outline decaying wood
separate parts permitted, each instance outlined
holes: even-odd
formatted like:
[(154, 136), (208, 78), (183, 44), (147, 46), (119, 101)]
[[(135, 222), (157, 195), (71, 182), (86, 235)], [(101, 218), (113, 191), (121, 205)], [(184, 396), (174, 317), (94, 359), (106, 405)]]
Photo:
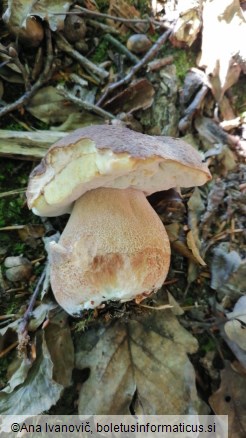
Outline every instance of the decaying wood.
[(68, 134), (64, 132), (40, 131), (33, 132), (25, 131), (20, 131), (0, 130), (0, 156), (8, 157), (17, 159), (30, 160), (40, 160), (45, 154), (50, 146), (61, 138)]

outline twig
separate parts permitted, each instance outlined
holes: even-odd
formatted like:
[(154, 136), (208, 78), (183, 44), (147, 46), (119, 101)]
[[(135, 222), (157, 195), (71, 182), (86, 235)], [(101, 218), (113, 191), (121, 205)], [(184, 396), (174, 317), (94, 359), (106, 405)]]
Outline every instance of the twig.
[(5, 192), (0, 193), (0, 198), (2, 198), (6, 197), (20, 194), (25, 192), (27, 190), (24, 188), (22, 189), (17, 189)]
[(27, 332), (27, 327), (32, 314), (33, 309), (42, 284), (46, 276), (46, 273), (47, 267), (45, 267), (39, 279), (34, 291), (27, 309), (19, 325), (18, 333), (19, 341), (20, 343), (22, 340), (23, 334), (25, 337), (25, 333)]
[(16, 314), (10, 314), (6, 315), (0, 315), (0, 321), (2, 320), (13, 319), (11, 318), (16, 318)]
[(154, 60), (149, 63), (148, 63), (147, 67), (147, 71), (154, 71), (158, 70), (167, 65), (172, 64), (174, 60), (174, 56), (170, 55), (164, 58)]
[(108, 33), (112, 33), (116, 35), (119, 35), (119, 31), (116, 29), (106, 24), (100, 22), (93, 19), (87, 19), (86, 23), (87, 23), (91, 26), (97, 29), (101, 29), (103, 31)]
[(42, 73), (32, 87), (23, 95), (13, 103), (6, 105), (0, 110), (0, 118), (4, 116), (10, 112), (17, 109), (21, 107), (28, 102), (33, 95), (44, 83), (48, 81), (52, 73), (52, 68), (53, 54), (51, 38), (51, 31), (47, 28), (45, 29), (46, 35), (46, 62)]
[(153, 306), (141, 304), (139, 304), (140, 307), (149, 308), (147, 309), (156, 310), (164, 310), (173, 308), (173, 306), (169, 304), (166, 304), (157, 306)]
[(19, 58), (18, 54), (15, 48), (11, 46), (8, 50), (8, 53), (12, 60), (19, 69), (22, 75), (24, 82), (26, 91), (30, 90), (31, 86), (29, 78), (29, 75), (25, 67), (21, 62)]
[(6, 348), (0, 352), (0, 358), (4, 357), (7, 354), (12, 350), (18, 345), (18, 341), (15, 341)]
[(99, 107), (91, 103), (85, 101), (75, 96), (71, 93), (68, 92), (63, 86), (59, 85), (58, 87), (57, 85), (57, 90), (67, 99), (74, 103), (80, 107), (88, 111), (91, 111), (97, 114), (105, 119), (115, 119), (115, 116)]
[(116, 47), (120, 53), (124, 54), (129, 60), (135, 64), (139, 62), (139, 58), (130, 52), (127, 48), (111, 35), (110, 34), (106, 34), (104, 37), (107, 41)]
[(132, 19), (114, 16), (107, 14), (102, 13), (89, 10), (78, 5), (74, 5), (74, 8), (79, 9), (73, 12), (69, 12), (53, 13), (53, 15), (85, 15), (97, 18), (108, 19), (112, 19), (110, 20), (116, 21), (127, 24), (141, 23), (146, 24), (153, 24), (161, 27), (168, 28), (169, 26), (168, 24), (154, 20), (150, 18), (144, 19), (136, 18)]
[(129, 73), (122, 79), (114, 83), (109, 85), (106, 89), (104, 93), (101, 97), (97, 103), (99, 107), (104, 101), (110, 92), (111, 92), (122, 85), (126, 85), (132, 78), (137, 71), (138, 71), (154, 57), (159, 51), (163, 45), (167, 40), (172, 31), (173, 30), (169, 29), (160, 36), (156, 42), (139, 62), (133, 66)]
[(93, 73), (97, 76), (102, 80), (107, 78), (109, 74), (106, 70), (98, 66), (79, 53), (78, 51), (74, 49), (62, 35), (58, 33), (56, 37), (57, 46), (58, 46), (60, 50), (64, 51), (66, 53), (71, 57), (77, 61), (88, 71)]
[(195, 97), (189, 106), (185, 110), (184, 115), (180, 121), (178, 125), (178, 127), (181, 132), (185, 132), (188, 128), (192, 120), (193, 116), (200, 107), (209, 89), (207, 84), (203, 84), (202, 87), (197, 93)]

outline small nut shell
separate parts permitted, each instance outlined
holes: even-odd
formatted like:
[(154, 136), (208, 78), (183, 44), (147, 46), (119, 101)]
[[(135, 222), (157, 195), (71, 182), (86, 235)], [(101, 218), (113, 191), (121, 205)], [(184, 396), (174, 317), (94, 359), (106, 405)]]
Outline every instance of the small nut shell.
[(84, 39), (87, 29), (85, 21), (80, 16), (76, 15), (68, 15), (65, 20), (64, 27), (64, 34), (68, 41), (71, 43), (79, 42)]
[(144, 34), (134, 34), (129, 38), (127, 42), (127, 49), (134, 53), (139, 54), (147, 52), (150, 48), (152, 44), (148, 37)]
[(20, 41), (24, 46), (29, 47), (38, 47), (41, 43), (44, 37), (44, 30), (42, 25), (40, 21), (33, 16), (29, 16), (26, 20), (26, 26), (21, 28), (16, 26), (13, 26), (9, 25), (10, 34), (11, 33), (18, 37)]
[(14, 257), (7, 257), (4, 262), (4, 266), (7, 268), (6, 273), (6, 278), (10, 281), (15, 282), (20, 281), (24, 281), (28, 280), (31, 276), (33, 271), (33, 267), (31, 263), (27, 258), (19, 256), (16, 257), (12, 256)]

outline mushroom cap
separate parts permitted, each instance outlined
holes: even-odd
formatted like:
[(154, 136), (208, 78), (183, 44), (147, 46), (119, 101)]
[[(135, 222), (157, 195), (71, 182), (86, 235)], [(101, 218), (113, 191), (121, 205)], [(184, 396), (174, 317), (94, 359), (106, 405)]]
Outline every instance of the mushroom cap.
[(179, 138), (151, 136), (133, 131), (125, 127), (106, 125), (93, 125), (75, 131), (57, 142), (51, 147), (41, 162), (31, 173), (27, 190), (27, 199), (29, 208), (32, 208), (34, 213), (43, 216), (57, 216), (71, 211), (74, 201), (90, 190), (102, 187), (122, 189), (129, 188), (140, 190), (147, 196), (155, 192), (169, 189), (177, 186), (190, 187), (202, 185), (212, 178), (206, 164), (202, 162), (200, 154), (191, 146)]

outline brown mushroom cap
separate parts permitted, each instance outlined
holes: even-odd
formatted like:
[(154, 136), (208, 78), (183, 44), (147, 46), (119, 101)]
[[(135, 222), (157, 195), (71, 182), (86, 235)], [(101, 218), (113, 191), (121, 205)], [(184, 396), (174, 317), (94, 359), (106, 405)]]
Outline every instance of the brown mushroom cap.
[(202, 162), (200, 155), (194, 148), (180, 139), (169, 137), (157, 137), (135, 132), (124, 127), (105, 125), (95, 125), (77, 130), (60, 140), (51, 147), (39, 165), (35, 168), (30, 177), (27, 193), (28, 206), (37, 214), (41, 216), (56, 216), (70, 211), (74, 201), (83, 195), (87, 191), (101, 187), (122, 189), (129, 188), (140, 190), (146, 195), (178, 186), (189, 187), (202, 185), (212, 178), (206, 164)]

